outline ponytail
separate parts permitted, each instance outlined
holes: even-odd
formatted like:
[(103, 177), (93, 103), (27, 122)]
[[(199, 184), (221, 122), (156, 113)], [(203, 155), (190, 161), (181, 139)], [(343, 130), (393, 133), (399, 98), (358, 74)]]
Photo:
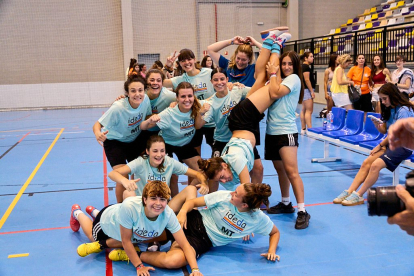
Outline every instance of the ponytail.
[(215, 158), (205, 159), (201, 159), (197, 161), (198, 165), (200, 170), (204, 172), (205, 174), (209, 179), (213, 179), (217, 173), (221, 171), (222, 170), (222, 166), (221, 164), (226, 162), (220, 157), (213, 157)]
[(246, 193), (242, 201), (248, 205), (250, 209), (255, 209), (259, 208), (262, 203), (266, 205), (268, 208), (269, 204), (269, 199), (268, 199), (271, 195), (272, 194), (271, 187), (270, 185), (262, 183), (247, 183), (243, 184)]

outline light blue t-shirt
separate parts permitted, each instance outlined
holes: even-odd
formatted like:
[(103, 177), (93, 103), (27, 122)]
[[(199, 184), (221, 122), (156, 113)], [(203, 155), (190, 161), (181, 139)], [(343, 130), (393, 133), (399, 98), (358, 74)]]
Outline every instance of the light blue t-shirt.
[(172, 174), (181, 175), (187, 173), (188, 167), (176, 160), (166, 155), (164, 158), (164, 171), (159, 173), (158, 169), (151, 166), (148, 158), (139, 157), (128, 163), (127, 165), (131, 170), (131, 174), (134, 174), (134, 178), (136, 179), (140, 178), (141, 180), (137, 182), (138, 189), (135, 191), (137, 196), (141, 196), (144, 188), (147, 183), (154, 180), (158, 180), (163, 182), (170, 186), (170, 180)]
[[(158, 114), (168, 107), (172, 102), (176, 101), (176, 94), (173, 92), (164, 87), (163, 86), (158, 97), (152, 100), (150, 99), (151, 108), (152, 110), (152, 114)], [(150, 131), (159, 131), (159, 128), (156, 126), (150, 129), (148, 130)]]
[(103, 131), (108, 130), (107, 139), (112, 140), (116, 140), (128, 143), (133, 141), (137, 138), (141, 131), (140, 124), (145, 120), (147, 116), (151, 115), (151, 108), (149, 99), (146, 94), (141, 104), (136, 109), (132, 108), (127, 97), (120, 100), (114, 102), (111, 106), (102, 116), (98, 121), (103, 127)]
[(122, 241), (120, 231), (120, 225), (128, 229), (132, 229), (133, 233), (131, 240), (134, 243), (140, 242), (152, 239), (161, 235), (165, 228), (169, 230), (171, 233), (175, 233), (181, 229), (180, 225), (176, 216), (172, 209), (167, 205), (164, 211), (159, 215), (155, 221), (152, 221), (147, 218), (145, 214), (144, 207), (141, 196), (127, 198), (121, 203), (110, 206), (101, 214), (100, 224), (104, 233), (110, 237), (119, 241)]
[(396, 122), (397, 120), (405, 118), (414, 117), (414, 114), (412, 110), (405, 106), (397, 106), (396, 108), (392, 108), (390, 113), (390, 117), (389, 120), (386, 121), (386, 126), (387, 130), (388, 130), (390, 126)]
[(298, 131), (296, 123), (296, 118), (295, 111), (298, 104), (300, 93), (301, 85), (300, 78), (295, 74), (291, 74), (282, 81), (281, 85), (283, 85), (290, 89), (290, 92), (286, 95), (275, 101), (268, 109), (267, 122), (266, 134), (273, 135), (277, 135), (297, 133)]
[(214, 140), (222, 142), (228, 142), (232, 136), (232, 132), (230, 130), (228, 126), (228, 117), (233, 109), (242, 99), (246, 97), (247, 93), (250, 91), (250, 87), (245, 87), (241, 89), (235, 86), (231, 89), (226, 96), (222, 98), (218, 98), (215, 93), (208, 101), (210, 104), (210, 110), (205, 114), (203, 118), (207, 123), (211, 122), (215, 122), (216, 128), (214, 134)]
[(163, 137), (166, 143), (175, 146), (183, 146), (190, 143), (195, 133), (195, 127), (194, 120), (191, 116), (191, 110), (186, 113), (182, 113), (179, 109), (177, 104), (174, 108), (168, 108), (163, 111), (159, 114), (161, 121), (157, 122), (157, 126), (162, 130), (158, 134)]
[(244, 139), (238, 138), (231, 138), (230, 140), (224, 148), (221, 156), (224, 161), (228, 164), (233, 175), (233, 181), (224, 183), (220, 182), (220, 184), (227, 190), (234, 191), (240, 183), (239, 174), (241, 173), (245, 166), (247, 166), (249, 173), (252, 169), (254, 164), (254, 157), (253, 148), (250, 141)]
[(225, 245), (231, 242), (235, 239), (240, 239), (243, 237), (252, 233), (263, 235), (265, 236), (270, 234), (274, 225), (270, 218), (259, 209), (255, 209), (248, 212), (239, 212), (237, 208), (230, 202), (231, 196), (230, 191), (218, 191), (204, 196), (207, 208), (198, 210), (202, 216), (203, 221), (207, 234), (211, 241), (214, 247)]
[(195, 96), (200, 100), (205, 100), (214, 94), (214, 90), (213, 86), (211, 82), (211, 75), (212, 69), (208, 68), (201, 68), (200, 73), (194, 76), (188, 76), (186, 72), (183, 75), (171, 78), (174, 89), (182, 82), (188, 82), (192, 84), (194, 88), (195, 92)]

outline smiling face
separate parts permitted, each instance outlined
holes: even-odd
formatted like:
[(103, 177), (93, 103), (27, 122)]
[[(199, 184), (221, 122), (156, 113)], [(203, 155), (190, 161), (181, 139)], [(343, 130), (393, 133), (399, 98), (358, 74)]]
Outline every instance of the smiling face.
[(181, 112), (185, 113), (190, 111), (193, 105), (194, 101), (194, 94), (193, 89), (189, 88), (183, 88), (179, 90), (177, 94), (177, 98), (178, 106)]
[(211, 68), (213, 63), (212, 59), (210, 58), (212, 57), (208, 57), (206, 60), (206, 66), (209, 68)]
[(238, 52), (236, 55), (235, 59), (235, 63), (238, 69), (241, 70), (245, 69), (249, 64), (250, 60), (247, 55), (246, 53), (242, 52)]
[(128, 88), (128, 92), (127, 94), (129, 102), (131, 106), (131, 107), (136, 108), (141, 104), (143, 100), (145, 95), (144, 84), (140, 82), (133, 82), (129, 84)]
[(151, 94), (155, 95), (159, 95), (160, 92), (162, 88), (162, 79), (161, 74), (157, 73), (151, 73), (149, 77), (148, 78), (148, 90)]
[(379, 56), (375, 56), (373, 60), (374, 66), (379, 67), (381, 62), (381, 60)]
[(285, 77), (289, 76), (289, 75), (293, 74), (293, 63), (290, 57), (289, 56), (285, 56), (282, 61), (281, 67), (282, 69), (282, 71)]
[(240, 210), (240, 209), (247, 208), (248, 206), (247, 204), (243, 202), (243, 199), (246, 194), (246, 192), (243, 184), (242, 184), (238, 186), (235, 191), (231, 192), (231, 196), (230, 203), (231, 203), (237, 208)]
[(227, 85), (228, 79), (223, 73), (219, 72), (218, 72), (214, 74), (211, 80), (213, 86), (216, 92), (227, 92)]
[(163, 198), (158, 196), (150, 196), (146, 198), (143, 198), (145, 205), (145, 213), (148, 218), (155, 218), (159, 216), (165, 209), (168, 202), (167, 198)]
[(161, 142), (153, 142), (151, 145), (150, 149), (147, 149), (146, 152), (149, 157), (149, 162), (151, 166), (155, 168), (162, 164), (163, 164), (166, 153), (165, 150), (165, 143)]
[(221, 170), (217, 172), (213, 180), (216, 181), (223, 183), (231, 182), (233, 179), (233, 175), (231, 171), (229, 166), (225, 163), (221, 163)]
[(396, 67), (399, 69), (402, 69), (404, 67), (404, 63), (403, 59), (398, 59), (397, 61), (396, 59), (395, 65), (396, 63)]
[(195, 69), (195, 59), (191, 58), (187, 58), (189, 59), (184, 59), (179, 61), (179, 63), (181, 67), (184, 71), (188, 73), (189, 72)]

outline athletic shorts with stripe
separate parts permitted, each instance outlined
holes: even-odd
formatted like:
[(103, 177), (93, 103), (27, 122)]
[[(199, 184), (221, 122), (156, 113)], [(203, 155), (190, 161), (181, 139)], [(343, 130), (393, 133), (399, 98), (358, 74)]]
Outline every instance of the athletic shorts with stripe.
[(298, 139), (298, 132), (293, 134), (272, 135), (266, 134), (265, 141), (265, 151), (264, 149), (265, 160), (281, 160), (281, 157), (279, 152), (282, 147), (288, 146), (297, 147), (299, 146)]

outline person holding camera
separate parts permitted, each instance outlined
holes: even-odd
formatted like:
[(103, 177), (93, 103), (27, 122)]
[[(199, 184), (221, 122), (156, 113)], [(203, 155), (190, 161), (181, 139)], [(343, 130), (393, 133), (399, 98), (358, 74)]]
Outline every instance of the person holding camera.
[[(401, 162), (411, 156), (412, 151), (403, 147), (399, 147), (392, 150), (388, 147), (389, 138), (387, 137), (377, 145), (371, 152), (367, 159), (365, 159), (350, 187), (332, 201), (336, 204), (341, 204), (345, 206), (352, 206), (364, 203), (363, 195), (377, 180), (380, 172), (384, 167), (392, 172), (398, 167)], [(397, 87), (392, 83), (387, 83), (382, 86), (378, 92), (381, 103), (381, 121), (373, 120), (375, 126), (380, 132), (385, 134), (391, 125), (401, 119), (414, 117), (414, 107), (407, 99), (402, 96)], [(361, 186), (358, 192), (356, 190)]]
[[(389, 224), (397, 224), (401, 229), (405, 231), (410, 235), (414, 235), (414, 199), (408, 191), (401, 185), (396, 185), (396, 192), (398, 196), (404, 203), (407, 209), (398, 213), (391, 217), (387, 220)], [(414, 118), (413, 117), (400, 120), (390, 127), (389, 132), (389, 145), (392, 150), (399, 147), (403, 147), (411, 149), (414, 149)]]

